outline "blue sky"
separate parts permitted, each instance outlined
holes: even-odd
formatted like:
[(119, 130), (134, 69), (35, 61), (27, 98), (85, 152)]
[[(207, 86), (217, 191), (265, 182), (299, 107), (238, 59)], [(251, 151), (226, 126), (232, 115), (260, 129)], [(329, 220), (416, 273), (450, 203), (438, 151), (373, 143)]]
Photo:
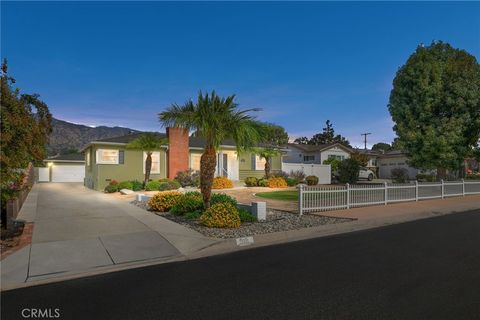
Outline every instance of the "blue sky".
[(433, 40), (442, 40), (480, 57), (480, 3), (468, 2), (463, 3), (311, 2), (246, 2), (176, 3), (154, 2), (49, 2), (1, 2), (1, 56), (9, 59), (9, 70), (23, 91), (39, 93), (56, 118), (88, 125), (116, 125), (146, 130), (161, 130), (156, 115), (173, 102), (181, 103), (196, 96), (199, 90), (215, 90), (222, 95), (236, 94), (240, 107), (260, 107), (259, 119), (280, 124), (285, 127), (291, 136), (311, 135), (321, 131), (327, 118), (332, 121), (336, 132), (346, 136), (354, 146), (362, 145), (361, 132), (371, 132), (370, 142), (391, 141), (394, 135), (387, 107), (391, 84), (397, 70), (420, 43), (428, 44)]

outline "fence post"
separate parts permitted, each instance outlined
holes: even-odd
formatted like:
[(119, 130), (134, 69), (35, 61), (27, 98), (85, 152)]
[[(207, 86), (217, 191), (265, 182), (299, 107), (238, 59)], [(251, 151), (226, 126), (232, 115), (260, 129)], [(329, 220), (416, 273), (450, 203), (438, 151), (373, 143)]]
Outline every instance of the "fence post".
[(444, 181), (445, 180), (441, 179), (441, 194), (443, 200), (444, 198)]
[(301, 216), (303, 213), (303, 189), (304, 185), (302, 184), (300, 184), (299, 187), (299, 215)]
[(462, 177), (462, 192), (464, 198), (465, 196), (465, 181)]
[(418, 190), (419, 192), (418, 180), (415, 180), (415, 201), (417, 201), (418, 203), (419, 194)]
[(347, 209), (350, 209), (350, 184), (348, 183), (346, 183), (347, 197)]
[(388, 201), (388, 183), (386, 182), (384, 182), (384, 204), (387, 205)]

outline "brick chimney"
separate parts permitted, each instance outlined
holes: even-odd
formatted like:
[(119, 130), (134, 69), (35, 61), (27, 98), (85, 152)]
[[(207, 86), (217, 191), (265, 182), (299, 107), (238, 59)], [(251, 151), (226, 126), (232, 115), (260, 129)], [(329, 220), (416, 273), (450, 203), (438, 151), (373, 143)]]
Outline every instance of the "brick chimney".
[(170, 127), (166, 129), (169, 144), (167, 156), (168, 160), (168, 179), (174, 179), (178, 172), (188, 170), (189, 164), (189, 139), (188, 130), (181, 128), (172, 128)]

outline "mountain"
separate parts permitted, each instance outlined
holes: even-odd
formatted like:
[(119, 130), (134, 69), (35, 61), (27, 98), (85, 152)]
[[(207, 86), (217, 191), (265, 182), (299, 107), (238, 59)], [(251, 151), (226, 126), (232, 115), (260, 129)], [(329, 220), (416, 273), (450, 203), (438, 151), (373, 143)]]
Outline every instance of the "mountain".
[(136, 133), (140, 131), (122, 127), (109, 127), (105, 126), (93, 127), (77, 124), (53, 118), (52, 123), (53, 130), (50, 136), (50, 141), (47, 150), (49, 155), (71, 153), (75, 150), (79, 151), (90, 142), (95, 140), (120, 136), (132, 133)]

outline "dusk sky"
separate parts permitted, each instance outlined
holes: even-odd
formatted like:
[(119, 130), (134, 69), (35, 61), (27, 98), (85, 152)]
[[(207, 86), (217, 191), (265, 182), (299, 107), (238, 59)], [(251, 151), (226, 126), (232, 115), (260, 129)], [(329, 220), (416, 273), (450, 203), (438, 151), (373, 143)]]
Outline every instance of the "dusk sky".
[(39, 93), (57, 119), (89, 125), (123, 126), (143, 130), (161, 130), (156, 114), (175, 102), (181, 103), (196, 96), (199, 90), (215, 90), (222, 95), (236, 94), (240, 108), (258, 107), (263, 109), (258, 115), (258, 119), (283, 125), (292, 137), (314, 134), (321, 131), (327, 118), (332, 121), (336, 132), (346, 136), (354, 146), (362, 145), (361, 132), (371, 132), (370, 142), (390, 142), (394, 139), (393, 126), (387, 107), (392, 81), (397, 70), (420, 43), (430, 44), (432, 40), (443, 40), (480, 58), (480, 3), (449, 3), (317, 2), (289, 3), (281, 2), (205, 3), (55, 2), (49, 3), (1, 2), (1, 56), (8, 59), (10, 75), (17, 79), (16, 85), (27, 93)]

